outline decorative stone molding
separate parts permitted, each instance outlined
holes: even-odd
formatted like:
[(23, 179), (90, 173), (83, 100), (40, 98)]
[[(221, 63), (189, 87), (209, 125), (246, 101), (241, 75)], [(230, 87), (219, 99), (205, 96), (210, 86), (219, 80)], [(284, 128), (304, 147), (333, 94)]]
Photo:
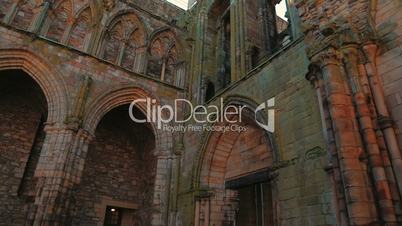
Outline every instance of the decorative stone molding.
[(333, 47), (328, 47), (330, 48), (327, 48), (314, 55), (311, 60), (312, 60), (313, 63), (320, 66), (320, 67), (324, 67), (329, 65), (333, 65), (340, 66), (342, 61), (343, 57), (340, 51)]
[(394, 123), (391, 117), (387, 116), (380, 115), (378, 118), (378, 122), (381, 129), (393, 128), (393, 125)]
[(68, 116), (66, 121), (67, 123), (76, 124), (76, 127), (80, 127), (82, 122), (83, 116), (85, 109), (85, 107), (89, 92), (92, 81), (92, 80), (88, 75), (84, 75), (79, 85), (77, 95), (75, 99), (72, 111), (72, 113)]
[(39, 85), (43, 91), (46, 97), (48, 106), (48, 114), (47, 123), (63, 122), (68, 114), (68, 95), (63, 77), (58, 73), (57, 69), (48, 65), (45, 60), (34, 54), (25, 50), (7, 49), (2, 49), (0, 52), (0, 70), (11, 69), (21, 69), (28, 73)]
[(116, 5), (116, 4), (115, 0), (103, 0), (104, 7), (106, 11), (112, 11), (113, 9)]
[(318, 84), (317, 83), (319, 79), (321, 79), (320, 67), (319, 66), (314, 64), (310, 64), (308, 68), (308, 72), (305, 76), (306, 80), (308, 80), (311, 84), (313, 87), (317, 88)]

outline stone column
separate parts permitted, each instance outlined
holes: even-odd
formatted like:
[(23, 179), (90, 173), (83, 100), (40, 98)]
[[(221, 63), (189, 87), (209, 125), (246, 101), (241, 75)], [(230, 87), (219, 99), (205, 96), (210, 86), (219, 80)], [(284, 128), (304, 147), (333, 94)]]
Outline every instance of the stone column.
[(70, 18), (67, 20), (66, 27), (66, 28), (63, 34), (62, 35), (60, 42), (65, 45), (68, 45), (69, 37), (70, 39), (70, 34), (73, 28), (74, 23), (75, 23), (74, 19)]
[(373, 43), (366, 43), (363, 47), (363, 49), (369, 62), (366, 67), (369, 81), (370, 87), (372, 91), (374, 101), (378, 116), (378, 121), (381, 129), (382, 129), (389, 153), (391, 157), (392, 166), (394, 171), (400, 194), (401, 197), (402, 189), (402, 157), (400, 148), (399, 148), (394, 128), (393, 127), (393, 123), (386, 105), (385, 99), (380, 80), (377, 69), (376, 59), (377, 55), (377, 45)]
[(316, 89), (316, 93), (320, 111), (323, 134), (328, 146), (328, 163), (325, 169), (331, 177), (331, 181), (333, 185), (333, 191), (334, 195), (333, 202), (337, 211), (337, 220), (340, 225), (347, 225), (348, 220), (344, 194), (342, 191), (343, 187), (343, 183), (339, 167), (339, 162), (332, 125), (332, 121), (329, 114), (328, 109), (326, 100), (325, 89), (323, 86), (323, 82), (322, 75), (318, 66), (313, 64), (310, 64), (308, 73), (306, 74), (306, 78), (312, 85)]
[(72, 218), (69, 214), (70, 210), (70, 197), (73, 186), (79, 183), (84, 166), (85, 159), (89, 144), (93, 137), (88, 132), (81, 129), (77, 131), (70, 127), (61, 128), (47, 127), (46, 130), (47, 134), (45, 143), (42, 152), (48, 152), (41, 155), (37, 170), (34, 176), (38, 177), (37, 195), (35, 200), (34, 219), (29, 219), (33, 225), (64, 225)]
[[(231, 77), (230, 82), (232, 83), (237, 80), (239, 71), (240, 71), (238, 67), (239, 63), (237, 62), (238, 56), (240, 54), (237, 53), (238, 47), (237, 41), (238, 41), (237, 33), (239, 32), (238, 29), (238, 12), (237, 14), (238, 5), (237, 1), (231, 1), (230, 4), (229, 8), (230, 12), (230, 59), (231, 73), (230, 77)], [(223, 25), (222, 29), (225, 29)]]
[(146, 72), (146, 64), (147, 66), (146, 57), (147, 54), (146, 47), (141, 47), (143, 48), (139, 48), (137, 51), (134, 63), (133, 71), (134, 71), (138, 73), (145, 74)]
[(177, 221), (178, 207), (178, 201), (179, 183), (180, 179), (181, 161), (182, 154), (184, 150), (183, 137), (184, 136), (183, 132), (180, 132), (176, 139), (177, 139), (172, 158), (172, 165), (171, 169), (172, 171), (170, 191), (171, 190), (170, 196), (169, 211), (169, 225), (173, 226), (177, 225), (176, 219)]
[(376, 191), (376, 196), (382, 219), (388, 224), (396, 224), (396, 218), (395, 211), (393, 207), (391, 192), (388, 183), (383, 161), (377, 139), (368, 104), (367, 103), (367, 97), (363, 92), (360, 82), (358, 64), (359, 58), (358, 45), (350, 44), (342, 47), (342, 51), (345, 57), (344, 61), (345, 63), (345, 67), (352, 89), (353, 98), (357, 113), (357, 118), (359, 122), (361, 133), (366, 149), (369, 161), (369, 166), (371, 169), (373, 183)]
[(195, 198), (195, 214), (194, 225), (197, 226), (209, 226), (211, 222), (210, 214), (211, 212), (210, 205), (211, 207), (211, 199), (212, 193), (208, 192), (210, 191), (198, 190), (200, 191), (196, 191)]
[(64, 124), (59, 124), (57, 125), (47, 125), (45, 128), (46, 136), (37, 168), (35, 172), (35, 177), (38, 178), (37, 188), (35, 201), (34, 216), (32, 225), (57, 225), (59, 224), (61, 212), (55, 211), (55, 207), (60, 200), (61, 194), (66, 191), (66, 184), (63, 183), (66, 172), (66, 164), (69, 157), (72, 144), (76, 133), (74, 129)]
[(245, 42), (246, 38), (245, 26), (246, 28), (245, 21), (245, 15), (246, 11), (245, 6), (245, 0), (237, 0), (239, 1), (238, 5), (238, 9), (239, 17), (238, 15), (239, 21), (239, 25), (238, 29), (239, 29), (237, 33), (239, 41), (238, 44), (238, 49), (237, 51), (239, 56), (239, 60), (237, 61), (239, 65), (239, 73), (241, 73), (237, 76), (237, 80), (238, 79), (246, 75), (246, 46)]
[(18, 8), (18, 2), (20, 1), (14, 1), (12, 5), (11, 5), (9, 10), (6, 14), (3, 19), (3, 23), (8, 24), (10, 24), (13, 18), (14, 18)]
[(205, 35), (207, 27), (207, 11), (205, 3), (201, 3), (202, 5), (198, 16), (198, 20), (196, 26), (196, 34), (194, 52), (194, 68), (193, 72), (194, 74), (193, 89), (192, 89), (194, 93), (193, 97), (195, 98), (197, 104), (203, 103), (203, 98), (201, 94), (201, 86), (203, 77), (204, 55)]
[(344, 77), (340, 53), (334, 47), (329, 47), (315, 55), (312, 60), (321, 67), (326, 96), (328, 103), (329, 112), (331, 117), (336, 147), (340, 163), (340, 169), (343, 183), (349, 222), (350, 225), (365, 225), (372, 224), (377, 222), (377, 213), (372, 192), (367, 182), (367, 174), (364, 165), (361, 161), (364, 156), (364, 152), (360, 137), (359, 130), (354, 108), (351, 97), (350, 91)]
[(58, 198), (59, 201), (53, 206), (54, 211), (58, 213), (56, 220), (61, 225), (68, 225), (73, 217), (71, 213), (73, 211), (73, 207), (71, 201), (71, 197), (73, 194), (73, 188), (80, 183), (82, 174), (84, 169), (84, 165), (89, 145), (92, 140), (93, 140), (94, 136), (87, 131), (80, 128), (76, 133), (70, 153), (67, 158), (65, 165), (65, 170), (62, 182), (63, 185), (65, 185), (65, 190), (61, 192)]
[(34, 207), (30, 215), (31, 225), (65, 225), (69, 218), (70, 197), (73, 186), (79, 182), (83, 169), (89, 143), (93, 136), (86, 131), (80, 128), (82, 118), (87, 97), (92, 79), (88, 76), (84, 76), (79, 85), (71, 114), (61, 123), (52, 124), (45, 127), (46, 136), (37, 168), (35, 172), (35, 177), (38, 178), (37, 191)]
[(157, 160), (156, 176), (155, 180), (154, 191), (154, 197), (153, 204), (155, 208), (155, 212), (152, 216), (152, 221), (151, 225), (156, 226), (166, 226), (168, 223), (168, 214), (169, 194), (171, 171), (171, 159), (168, 154), (160, 152), (156, 154)]

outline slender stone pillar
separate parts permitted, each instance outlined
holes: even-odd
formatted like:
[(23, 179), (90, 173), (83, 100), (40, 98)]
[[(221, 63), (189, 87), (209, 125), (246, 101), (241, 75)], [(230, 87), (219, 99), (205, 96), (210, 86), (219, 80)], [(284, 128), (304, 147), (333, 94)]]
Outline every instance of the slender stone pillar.
[(246, 38), (245, 23), (246, 25), (245, 16), (246, 12), (245, 3), (246, 5), (245, 0), (237, 0), (239, 1), (238, 5), (239, 21), (239, 32), (237, 32), (237, 33), (239, 40), (239, 44), (237, 52), (239, 53), (239, 62), (238, 60), (239, 68), (239, 72), (240, 74), (236, 77), (239, 79), (244, 76), (246, 75)]
[(67, 225), (71, 217), (69, 213), (71, 205), (70, 201), (71, 193), (73, 186), (79, 183), (84, 168), (84, 164), (89, 144), (93, 137), (87, 132), (81, 129), (77, 131), (71, 128), (64, 128), (46, 127), (47, 134), (45, 144), (43, 151), (49, 151), (47, 155), (41, 155), (40, 162), (36, 174), (39, 178), (36, 201), (35, 202), (34, 215), (34, 219), (27, 219), (34, 225)]
[(31, 25), (28, 30), (31, 32), (35, 33), (39, 33), (43, 23), (44, 23), (45, 17), (49, 8), (51, 3), (50, 2), (49, 0), (45, 0), (44, 2), (43, 0), (42, 6), (39, 12), (34, 19)]
[(35, 202), (33, 225), (60, 225), (60, 211), (55, 211), (55, 205), (59, 202), (59, 198), (63, 192), (66, 192), (66, 184), (62, 183), (66, 172), (66, 164), (68, 159), (75, 135), (75, 130), (64, 124), (58, 125), (48, 125), (45, 127), (46, 135), (45, 141), (41, 153), (37, 169), (34, 176), (38, 178), (37, 191)]
[(193, 74), (194, 72), (193, 80), (194, 78), (193, 85), (193, 99), (195, 99), (197, 104), (203, 104), (203, 96), (201, 95), (202, 89), (201, 91), (203, 77), (204, 55), (205, 36), (207, 28), (207, 10), (204, 2), (202, 6), (199, 13), (197, 22), (196, 27), (196, 35), (194, 51), (194, 67)]
[(73, 29), (73, 26), (75, 22), (73, 19), (68, 19), (66, 24), (66, 28), (61, 38), (60, 42), (65, 45), (68, 45), (68, 43), (72, 29)]
[(381, 218), (388, 224), (396, 224), (396, 218), (395, 211), (393, 207), (391, 192), (388, 183), (383, 161), (377, 140), (368, 104), (367, 103), (367, 96), (363, 93), (360, 82), (358, 64), (359, 59), (358, 46), (353, 44), (350, 44), (343, 47), (342, 51), (345, 57), (345, 66), (347, 74), (349, 78), (352, 89), (354, 103), (357, 111), (357, 116), (359, 123), (363, 140), (366, 147), (367, 154), (369, 159), (369, 166), (371, 169), (373, 183), (375, 188), (377, 201), (380, 208)]
[(176, 139), (177, 139), (173, 153), (172, 160), (172, 165), (171, 169), (172, 173), (170, 185), (170, 190), (171, 190), (170, 194), (169, 213), (169, 225), (173, 226), (177, 225), (178, 203), (179, 182), (180, 180), (181, 158), (184, 150), (183, 137), (184, 136), (183, 132), (180, 132), (177, 137)]
[(166, 226), (168, 223), (168, 213), (169, 195), (168, 191), (170, 187), (171, 167), (171, 160), (170, 156), (162, 152), (158, 152), (160, 153), (156, 153), (157, 161), (156, 175), (154, 189), (154, 198), (153, 203), (157, 211), (152, 215), (152, 226)]
[(8, 24), (10, 24), (14, 17), (17, 11), (18, 7), (18, 1), (14, 1), (10, 8), (6, 14), (3, 19), (3, 23)]
[(328, 146), (328, 163), (326, 167), (326, 171), (331, 177), (332, 182), (333, 186), (333, 191), (334, 195), (333, 199), (335, 207), (334, 207), (337, 211), (337, 219), (340, 225), (347, 225), (348, 218), (346, 209), (344, 192), (342, 192), (343, 186), (343, 182), (341, 177), (341, 173), (339, 167), (339, 160), (335, 142), (334, 133), (332, 127), (332, 121), (328, 112), (327, 104), (324, 103), (325, 95), (325, 87), (323, 87), (323, 82), (322, 75), (318, 66), (313, 64), (310, 64), (308, 73), (306, 75), (306, 79), (311, 82), (312, 86), (316, 89), (316, 93), (319, 106), (322, 123), (323, 134)]
[(146, 64), (147, 66), (146, 58), (147, 52), (145, 47), (138, 49), (136, 55), (133, 68), (133, 71), (144, 74), (146, 73)]
[(364, 152), (360, 137), (358, 125), (353, 104), (350, 95), (351, 95), (343, 73), (344, 70), (341, 63), (341, 55), (334, 47), (329, 47), (313, 57), (313, 61), (321, 67), (330, 116), (331, 116), (335, 141), (340, 163), (340, 168), (343, 184), (350, 225), (365, 225), (377, 223), (377, 211), (373, 199), (373, 195), (369, 185), (367, 183), (368, 180), (366, 170), (361, 161), (364, 157)]
[[(229, 6), (230, 14), (230, 60), (231, 73), (230, 78), (230, 83), (232, 83), (237, 80), (239, 71), (240, 71), (238, 66), (240, 65), (237, 60), (239, 58), (239, 54), (237, 53), (238, 47), (238, 35), (237, 37), (239, 20), (237, 10), (238, 12), (238, 2), (236, 1), (231, 1)], [(222, 24), (222, 32), (225, 32), (225, 24)], [(222, 85), (227, 86), (230, 84), (224, 84)]]
[(402, 189), (402, 157), (400, 148), (399, 148), (394, 128), (393, 127), (393, 123), (386, 105), (385, 99), (381, 84), (378, 73), (376, 61), (377, 53), (378, 48), (376, 44), (372, 43), (368, 43), (363, 46), (363, 49), (369, 61), (366, 68), (368, 72), (368, 76), (369, 82), (373, 95), (375, 105), (378, 115), (378, 121), (381, 128), (383, 132), (387, 147), (391, 157), (392, 166), (394, 171), (400, 194), (401, 197)]

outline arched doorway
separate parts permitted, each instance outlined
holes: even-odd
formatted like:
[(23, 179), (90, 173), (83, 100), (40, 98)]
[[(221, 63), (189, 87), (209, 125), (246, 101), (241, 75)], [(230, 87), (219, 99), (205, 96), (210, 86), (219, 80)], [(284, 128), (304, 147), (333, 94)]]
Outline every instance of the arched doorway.
[(205, 148), (199, 172), (198, 194), (196, 196), (195, 219), (195, 225), (202, 226), (207, 225), (214, 226), (252, 226), (273, 225), (275, 220), (274, 202), (273, 197), (273, 185), (271, 181), (271, 175), (274, 158), (273, 149), (271, 144), (271, 140), (266, 132), (256, 124), (252, 112), (247, 110), (242, 116), (242, 121), (234, 124), (226, 123), (218, 123), (213, 126), (226, 126), (235, 125), (246, 130), (241, 132), (236, 131), (216, 132), (211, 133)]
[(22, 70), (4, 70), (0, 72), (0, 181), (1, 188), (0, 191), (0, 222), (6, 225), (23, 225), (29, 209), (33, 204), (35, 197), (35, 187), (36, 181), (34, 174), (37, 166), (45, 136), (44, 127), (44, 123), (47, 118), (48, 112), (47, 100), (44, 93), (41, 88), (32, 77)]
[[(121, 225), (147, 225), (151, 220), (153, 209), (152, 205), (156, 168), (156, 159), (154, 155), (155, 143), (155, 137), (150, 124), (139, 124), (132, 121), (129, 116), (128, 111), (129, 105), (123, 105), (114, 108), (104, 115), (100, 121), (95, 131), (95, 139), (89, 146), (81, 181), (77, 188), (75, 198), (75, 216), (73, 221), (73, 225), (106, 225), (110, 226)], [(145, 117), (139, 109), (134, 109), (134, 115), (138, 118)]]

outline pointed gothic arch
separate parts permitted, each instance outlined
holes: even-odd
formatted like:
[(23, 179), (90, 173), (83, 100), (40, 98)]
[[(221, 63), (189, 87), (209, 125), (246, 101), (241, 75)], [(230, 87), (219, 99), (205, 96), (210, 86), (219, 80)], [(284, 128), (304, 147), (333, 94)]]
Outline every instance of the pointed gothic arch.
[(45, 60), (25, 50), (4, 49), (0, 51), (0, 70), (13, 69), (21, 69), (31, 76), (38, 84), (44, 92), (48, 105), (48, 116), (46, 121), (50, 124), (55, 123), (62, 123), (68, 114), (68, 97), (63, 78), (56, 70), (48, 65)]
[(132, 10), (119, 12), (108, 21), (105, 29), (101, 35), (101, 43), (99, 52), (99, 56), (105, 60), (123, 67), (129, 70), (138, 72), (141, 71), (141, 63), (143, 59), (143, 53), (145, 49), (146, 37), (146, 31), (143, 23), (140, 17)]
[(180, 59), (181, 51), (180, 45), (176, 37), (176, 33), (168, 28), (162, 28), (157, 30), (151, 35), (150, 42), (148, 48), (148, 55), (147, 74), (151, 76), (166, 82), (170, 84), (173, 84), (178, 86), (182, 85), (183, 78), (185, 71), (185, 67), (183, 63)]
[[(244, 203), (244, 192), (248, 193), (253, 192), (254, 186), (259, 196), (265, 192), (266, 196), (259, 201), (270, 208), (264, 210), (264, 220), (258, 219), (266, 224), (275, 220), (273, 216), (275, 211), (273, 200), (275, 185), (272, 181), (272, 170), (274, 163), (278, 161), (276, 146), (273, 136), (258, 126), (255, 120), (256, 116), (260, 121), (265, 121), (263, 114), (259, 114), (255, 115), (254, 111), (256, 108), (257, 104), (247, 98), (234, 96), (229, 98), (224, 102), (225, 106), (244, 106), (245, 111), (242, 115), (242, 122), (238, 124), (248, 129), (241, 133), (229, 131), (230, 132), (208, 132), (204, 138), (204, 142), (197, 156), (193, 180), (193, 188), (197, 191), (195, 208), (196, 214), (195, 222), (202, 224), (207, 222), (210, 224), (218, 224), (233, 223), (235, 219), (239, 220), (236, 212), (238, 208), (243, 208), (251, 203)], [(225, 126), (230, 125), (229, 123), (216, 123), (211, 126)]]
[[(139, 99), (144, 99), (148, 98), (153, 99), (160, 103), (159, 99), (155, 97), (149, 92), (143, 89), (138, 87), (128, 86), (123, 86), (116, 89), (111, 90), (102, 95), (97, 98), (89, 105), (88, 110), (85, 114), (83, 121), (83, 128), (93, 134), (95, 130), (97, 125), (103, 116), (112, 109), (125, 104), (129, 104), (133, 101)], [(154, 123), (150, 123), (155, 136), (156, 143), (155, 148), (157, 152), (162, 152), (169, 153), (172, 148), (172, 134), (166, 132), (157, 128), (157, 125)], [(145, 103), (139, 103), (136, 105), (143, 114), (146, 115), (147, 108)]]

